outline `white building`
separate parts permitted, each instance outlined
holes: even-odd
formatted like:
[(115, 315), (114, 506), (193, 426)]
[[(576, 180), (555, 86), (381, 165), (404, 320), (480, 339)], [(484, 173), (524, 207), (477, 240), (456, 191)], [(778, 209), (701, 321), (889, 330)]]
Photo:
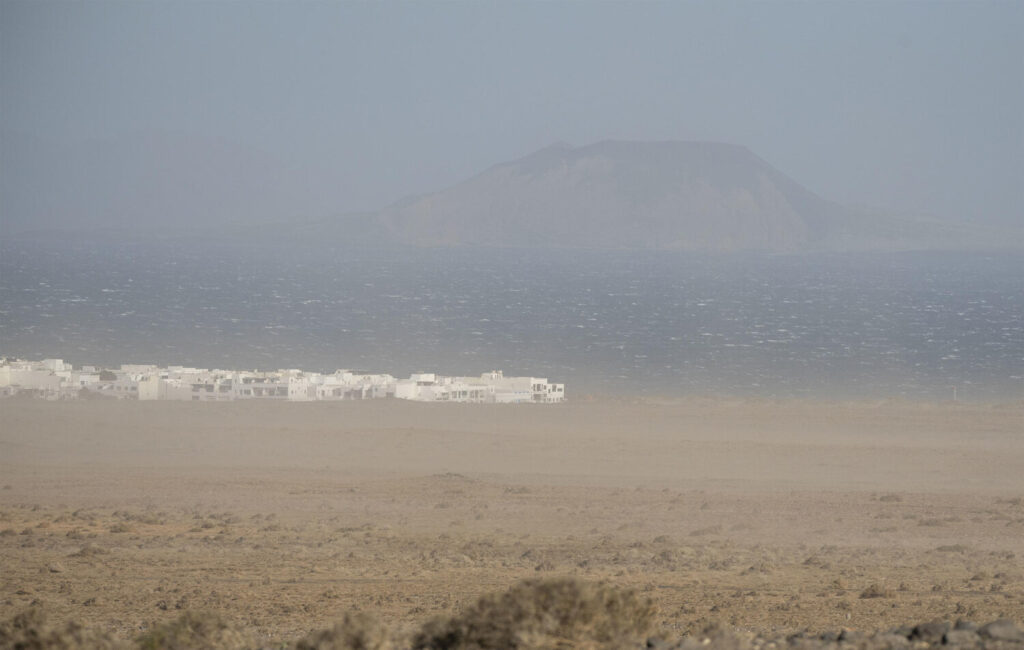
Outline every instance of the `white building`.
[(386, 398), (395, 396), (396, 384), (395, 378), (388, 374), (370, 373), (348, 370), (339, 370), (331, 375), (317, 375), (318, 379), (316, 387), (317, 395), (316, 399), (341, 400)]
[(548, 382), (546, 378), (524, 377), (505, 377), (501, 371), (492, 371), (477, 377), (447, 377), (429, 373), (414, 373), (409, 379), (397, 381), (395, 396), (399, 398), (420, 401), (441, 401), (483, 403), (555, 403), (565, 401), (564, 384), (555, 384)]
[(17, 359), (0, 359), (0, 396), (9, 396), (21, 391), (30, 391), (48, 399), (66, 399), (80, 397), (83, 392), (122, 399), (200, 401), (229, 401), (243, 399), (273, 399), (295, 401), (374, 399), (395, 397), (414, 401), (480, 403), (553, 403), (565, 401), (564, 384), (551, 383), (546, 378), (526, 377), (505, 377), (501, 371), (492, 371), (476, 377), (452, 377), (429, 373), (415, 373), (407, 379), (397, 380), (389, 374), (342, 370), (327, 375), (295, 369), (285, 369), (269, 372), (224, 370), (171, 366), (164, 368), (146, 364), (123, 364), (117, 371), (86, 366), (78, 370), (59, 359), (28, 361)]
[(63, 378), (57, 374), (57, 369), (66, 370), (63, 360), (49, 359), (42, 361), (9, 360), (5, 359), (0, 366), (0, 388), (6, 389), (3, 394), (12, 395), (21, 391), (30, 391), (48, 399), (60, 399)]

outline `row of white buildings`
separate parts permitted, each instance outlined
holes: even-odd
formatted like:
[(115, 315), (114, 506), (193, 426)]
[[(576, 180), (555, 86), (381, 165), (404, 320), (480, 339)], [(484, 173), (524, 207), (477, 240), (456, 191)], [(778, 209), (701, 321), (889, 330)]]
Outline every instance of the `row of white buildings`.
[(415, 373), (407, 379), (397, 379), (391, 375), (342, 370), (327, 374), (290, 369), (269, 372), (205, 369), (178, 366), (160, 367), (153, 365), (122, 365), (117, 369), (88, 366), (77, 368), (59, 359), (36, 361), (2, 358), (0, 362), (0, 397), (24, 393), (48, 399), (75, 399), (99, 396), (143, 400), (224, 401), (247, 399), (270, 399), (296, 401), (308, 401), (392, 398), (431, 402), (510, 403), (557, 403), (565, 400), (564, 384), (551, 383), (546, 378), (526, 377), (505, 377), (501, 371), (488, 372), (476, 377), (443, 376), (432, 373)]

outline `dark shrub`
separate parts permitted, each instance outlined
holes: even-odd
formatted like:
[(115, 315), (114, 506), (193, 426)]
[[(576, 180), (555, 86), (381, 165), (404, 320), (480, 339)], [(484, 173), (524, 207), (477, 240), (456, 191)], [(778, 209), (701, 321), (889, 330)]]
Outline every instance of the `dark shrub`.
[(21, 650), (121, 650), (130, 647), (107, 633), (83, 627), (73, 622), (62, 625), (50, 625), (44, 612), (33, 608), (19, 614), (8, 621), (0, 623), (0, 648), (15, 648)]
[(362, 613), (348, 613), (342, 621), (329, 629), (312, 633), (296, 644), (295, 650), (390, 650), (394, 647), (389, 636), (387, 629), (370, 616)]
[(634, 592), (619, 590), (605, 584), (588, 583), (573, 579), (526, 580), (504, 593), (485, 596), (461, 614), (448, 620), (437, 620), (427, 624), (414, 639), (413, 647), (418, 650), (477, 650), (527, 648), (621, 648), (643, 642), (655, 616), (654, 606), (649, 600), (639, 598)]
[(189, 611), (172, 621), (157, 626), (137, 639), (138, 647), (144, 650), (202, 650), (206, 649), (233, 650), (258, 647), (260, 645), (250, 634), (231, 625), (215, 613)]

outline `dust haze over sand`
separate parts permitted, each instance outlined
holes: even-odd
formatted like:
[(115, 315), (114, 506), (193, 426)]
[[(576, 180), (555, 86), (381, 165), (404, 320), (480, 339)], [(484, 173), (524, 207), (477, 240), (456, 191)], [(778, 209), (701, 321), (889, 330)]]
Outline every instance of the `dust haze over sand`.
[(348, 476), (404, 477), (453, 472), (502, 481), (587, 485), (706, 488), (754, 491), (789, 489), (952, 491), (994, 492), (1024, 488), (1024, 480), (1015, 470), (1024, 466), (1020, 405), (934, 404), (911, 402), (785, 402), (691, 398), (676, 400), (600, 400), (556, 406), (414, 404), (395, 400), (332, 404), (245, 402), (217, 404), (133, 403), (5, 403), (5, 462), (15, 466), (54, 467), (66, 471), (137, 468), (160, 471), (285, 471)]
[(660, 627), (680, 634), (714, 621), (759, 629), (875, 628), (936, 618), (1024, 618), (1024, 404), (815, 402), (686, 398), (677, 400), (598, 400), (548, 406), (419, 404), (390, 400), (336, 403), (2, 402), (0, 521), (0, 616), (7, 618), (31, 604), (128, 635), (189, 608), (213, 609), (269, 638), (284, 638), (328, 625), (350, 609), (371, 611), (401, 629), (409, 629), (434, 615), (456, 612), (479, 596), (533, 576), (568, 575), (632, 587), (655, 599)]

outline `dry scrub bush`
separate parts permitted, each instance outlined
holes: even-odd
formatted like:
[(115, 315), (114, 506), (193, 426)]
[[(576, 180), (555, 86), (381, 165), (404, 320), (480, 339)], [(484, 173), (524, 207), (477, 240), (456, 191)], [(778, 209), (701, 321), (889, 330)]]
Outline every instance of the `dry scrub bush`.
[(202, 650), (215, 648), (219, 650), (238, 650), (261, 646), (250, 633), (233, 627), (215, 613), (189, 611), (172, 621), (157, 626), (137, 639), (138, 647), (144, 650)]
[(655, 608), (649, 600), (638, 598), (634, 592), (619, 590), (605, 584), (595, 584), (565, 578), (523, 581), (505, 593), (485, 596), (460, 615), (447, 620), (437, 620), (427, 624), (414, 639), (413, 647), (418, 650), (551, 649), (558, 648), (617, 649), (643, 642), (654, 620)]
[(387, 629), (368, 614), (360, 613), (347, 613), (342, 621), (329, 629), (311, 633), (295, 645), (295, 650), (391, 650), (393, 646)]
[(873, 583), (860, 593), (860, 599), (883, 598), (891, 598), (895, 597), (895, 592), (891, 589), (882, 586), (876, 583)]
[(59, 626), (53, 626), (49, 624), (44, 613), (37, 609), (30, 609), (0, 624), (0, 648), (9, 648), (13, 650), (117, 650), (128, 649), (128, 645), (106, 633), (93, 629), (88, 629), (76, 623), (72, 622)]

